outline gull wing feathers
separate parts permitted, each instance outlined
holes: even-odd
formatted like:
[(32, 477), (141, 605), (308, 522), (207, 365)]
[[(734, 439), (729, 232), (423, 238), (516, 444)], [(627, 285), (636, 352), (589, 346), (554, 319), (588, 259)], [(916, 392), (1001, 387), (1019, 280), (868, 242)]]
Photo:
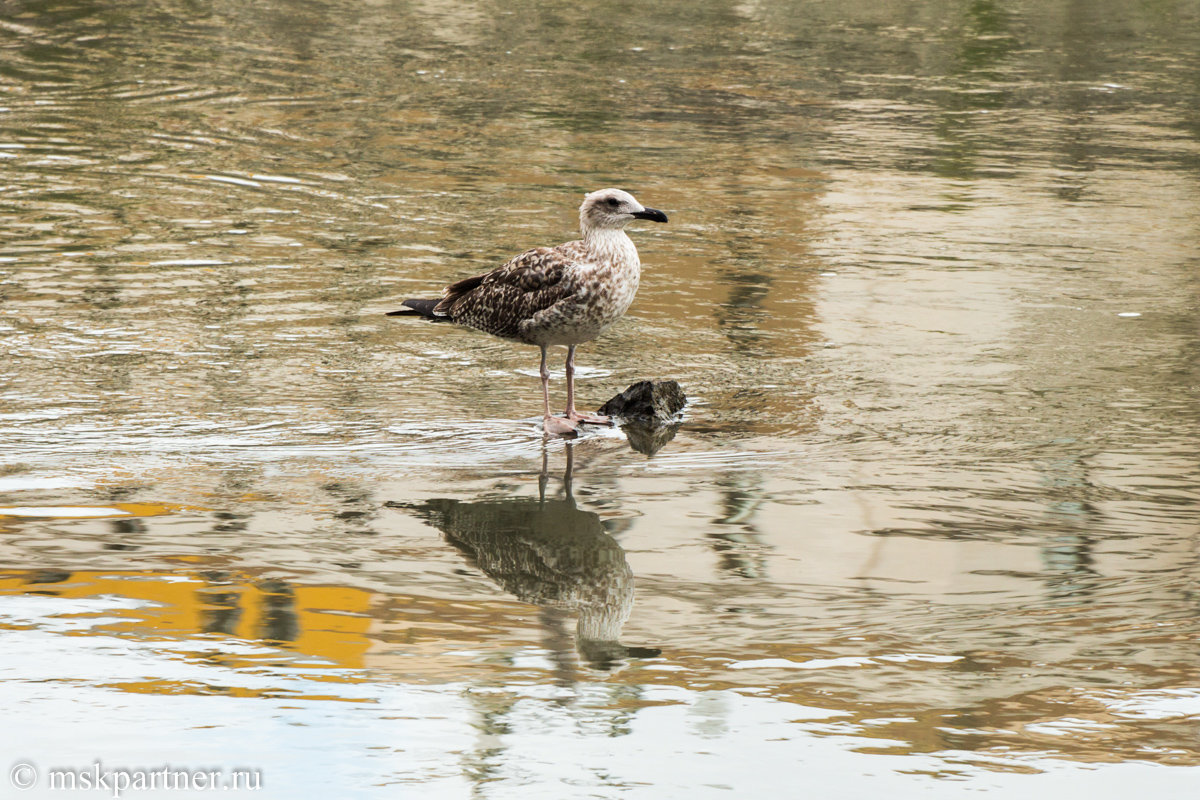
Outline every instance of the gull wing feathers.
[(575, 260), (565, 251), (573, 242), (553, 248), (536, 248), (520, 254), (495, 270), (461, 280), (446, 287), (433, 313), (447, 316), (454, 321), (503, 337), (519, 338), (521, 322), (567, 297), (571, 292), (569, 281), (565, 280), (568, 266)]

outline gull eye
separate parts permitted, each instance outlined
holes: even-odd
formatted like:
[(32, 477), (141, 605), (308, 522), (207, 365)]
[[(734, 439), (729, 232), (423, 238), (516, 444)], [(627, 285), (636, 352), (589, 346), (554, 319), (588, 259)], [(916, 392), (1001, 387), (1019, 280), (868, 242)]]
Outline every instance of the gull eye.
[(619, 201), (616, 197), (611, 197), (606, 200), (607, 205), (613, 208), (617, 207), (619, 205)]

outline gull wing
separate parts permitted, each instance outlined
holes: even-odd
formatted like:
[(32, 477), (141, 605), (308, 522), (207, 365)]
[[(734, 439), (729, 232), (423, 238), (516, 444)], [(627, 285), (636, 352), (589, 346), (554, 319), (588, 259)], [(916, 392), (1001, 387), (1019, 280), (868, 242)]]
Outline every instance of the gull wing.
[(564, 246), (554, 248), (534, 248), (518, 255), (497, 269), (455, 282), (444, 289), (442, 298), (434, 309), (434, 313), (447, 315), (454, 321), (497, 335), (512, 338), (520, 338), (519, 327), (522, 322), (570, 295), (570, 288), (565, 278), (568, 267), (575, 263)]

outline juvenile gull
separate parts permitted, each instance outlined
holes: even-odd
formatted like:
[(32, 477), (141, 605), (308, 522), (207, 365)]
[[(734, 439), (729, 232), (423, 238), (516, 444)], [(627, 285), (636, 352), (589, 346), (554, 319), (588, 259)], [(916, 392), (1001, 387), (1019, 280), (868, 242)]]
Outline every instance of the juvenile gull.
[[(625, 313), (637, 292), (640, 274), (638, 251), (623, 229), (636, 218), (665, 223), (668, 217), (660, 210), (643, 207), (632, 195), (619, 189), (610, 188), (588, 193), (580, 207), (580, 228), (584, 238), (551, 247), (539, 247), (523, 252), (495, 270), (455, 282), (443, 289), (441, 299), (409, 299), (388, 316), (420, 316), (436, 319), (445, 319), (503, 337), (539, 347), (545, 432), (568, 435), (581, 423), (610, 424), (609, 417), (581, 414), (575, 408), (574, 385), (574, 356), (577, 345), (593, 340)], [(563, 418), (550, 415), (547, 358), (548, 346), (566, 346), (567, 407)]]

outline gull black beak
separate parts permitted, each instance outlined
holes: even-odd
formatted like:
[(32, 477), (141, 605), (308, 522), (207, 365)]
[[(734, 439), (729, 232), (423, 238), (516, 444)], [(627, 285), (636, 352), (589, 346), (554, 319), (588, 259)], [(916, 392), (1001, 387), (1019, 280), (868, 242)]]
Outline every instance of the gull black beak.
[(637, 212), (633, 212), (632, 216), (636, 218), (648, 220), (663, 223), (668, 222), (668, 218), (665, 213), (659, 210), (651, 208), (646, 208)]

